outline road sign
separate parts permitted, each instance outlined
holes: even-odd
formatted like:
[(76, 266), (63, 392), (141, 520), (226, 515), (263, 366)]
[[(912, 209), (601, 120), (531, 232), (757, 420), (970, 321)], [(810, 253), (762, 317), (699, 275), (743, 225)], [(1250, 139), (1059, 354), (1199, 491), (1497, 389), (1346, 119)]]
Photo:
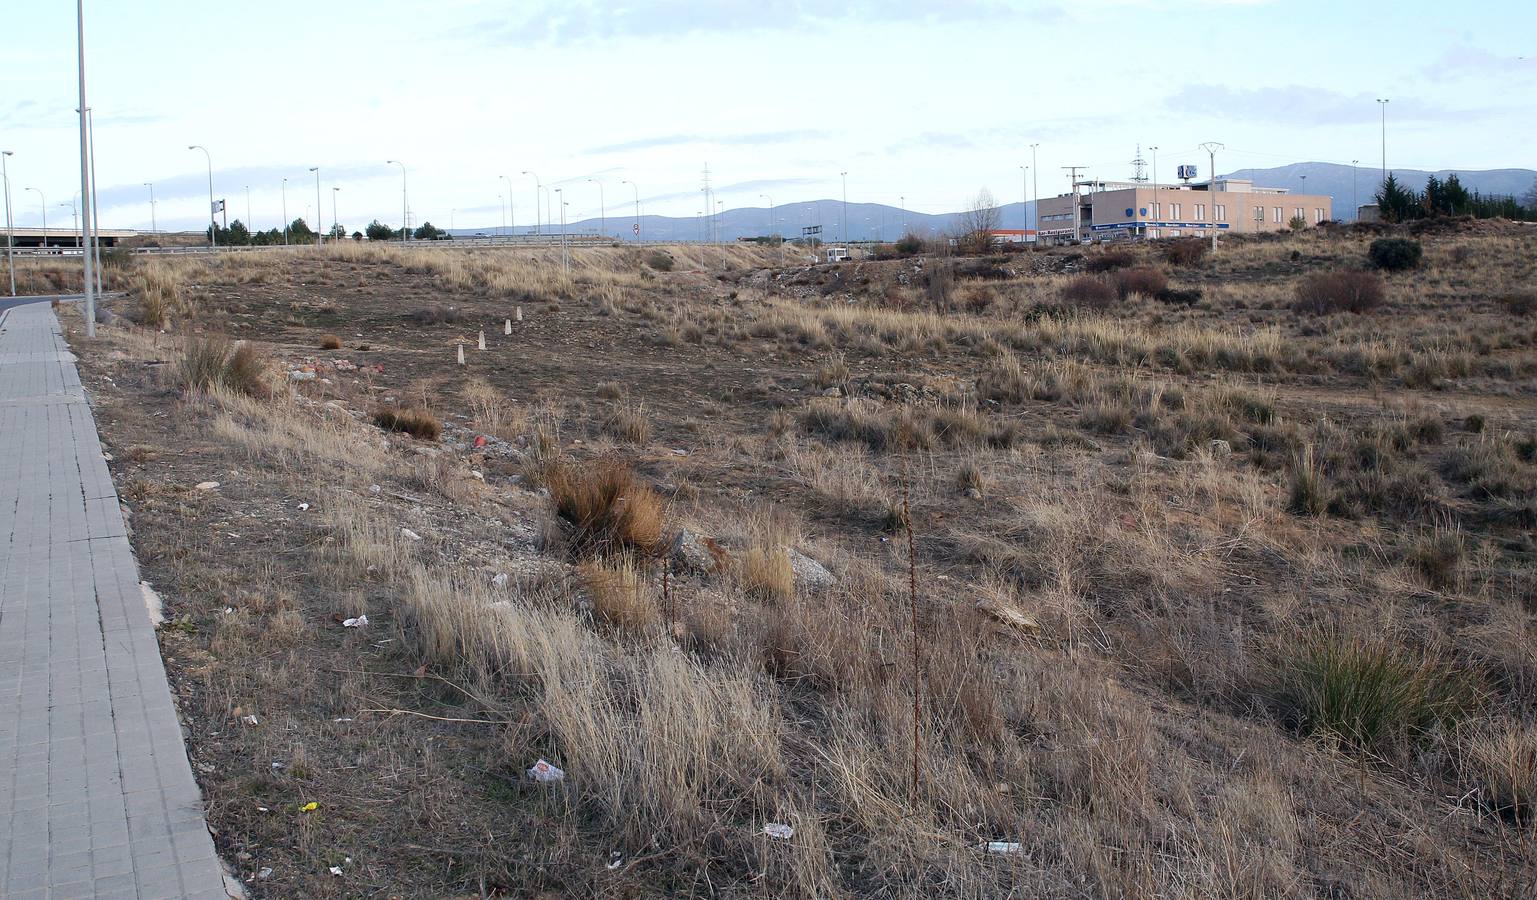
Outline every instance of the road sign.
[(823, 226), (817, 225), (815, 226), (806, 226), (802, 228), (803, 235), (811, 235), (820, 234)]
[(639, 223), (635, 223), (632, 227), (633, 234), (639, 235), (640, 231)]

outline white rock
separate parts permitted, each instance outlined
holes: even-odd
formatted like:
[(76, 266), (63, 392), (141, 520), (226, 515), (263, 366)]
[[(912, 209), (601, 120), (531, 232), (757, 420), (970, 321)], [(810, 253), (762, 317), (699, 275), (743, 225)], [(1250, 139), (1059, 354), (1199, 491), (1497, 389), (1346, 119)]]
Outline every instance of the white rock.
[(201, 491), (207, 491), (214, 490), (220, 487), (220, 483), (215, 481), (205, 481), (196, 485), (194, 489)]
[(786, 551), (789, 558), (796, 585), (805, 590), (815, 591), (825, 589), (836, 583), (836, 577), (820, 563), (792, 548), (786, 547)]
[(402, 527), (401, 531), (402, 535), (408, 539), (415, 541), (419, 541), (423, 540), (422, 536), (408, 528)]

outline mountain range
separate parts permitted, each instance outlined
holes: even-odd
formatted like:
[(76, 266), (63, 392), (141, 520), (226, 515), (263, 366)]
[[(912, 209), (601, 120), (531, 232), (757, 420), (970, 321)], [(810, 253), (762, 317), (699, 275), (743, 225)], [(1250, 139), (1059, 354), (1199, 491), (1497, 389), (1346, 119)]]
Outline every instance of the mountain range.
[[(781, 204), (771, 210), (766, 206), (737, 207), (719, 212), (712, 223), (704, 217), (641, 216), (639, 222), (643, 240), (671, 242), (710, 240), (727, 241), (778, 234), (788, 238), (801, 237), (805, 228), (821, 226), (820, 238), (829, 243), (852, 241), (895, 241), (907, 230), (928, 237), (954, 232), (963, 212), (926, 214), (883, 204), (842, 202), (833, 198)], [(1286, 188), (1294, 193), (1331, 195), (1336, 219), (1353, 221), (1356, 205), (1369, 203), (1381, 180), (1379, 168), (1308, 162), (1263, 169), (1241, 169), (1220, 177), (1251, 179), (1257, 186)], [(1420, 191), (1431, 174), (1443, 179), (1455, 172), (1465, 188), (1485, 194), (1520, 196), (1537, 186), (1537, 170), (1510, 168), (1489, 170), (1392, 170), (1401, 182)], [(636, 218), (615, 207), (615, 215), (566, 223), (569, 234), (602, 234), (621, 240), (632, 240)], [(1000, 227), (1008, 229), (1028, 228), (1033, 223), (1034, 203), (1017, 202), (1000, 205)], [(456, 236), (498, 233), (494, 227), (453, 229)], [(520, 235), (531, 229), (519, 226)], [(545, 232), (557, 230), (546, 224)]]

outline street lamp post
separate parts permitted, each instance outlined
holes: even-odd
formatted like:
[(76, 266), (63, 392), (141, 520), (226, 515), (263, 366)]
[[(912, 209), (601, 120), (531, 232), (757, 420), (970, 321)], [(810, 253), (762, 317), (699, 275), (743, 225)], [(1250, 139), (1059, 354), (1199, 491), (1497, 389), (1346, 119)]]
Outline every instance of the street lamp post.
[[(512, 207), (513, 185), (511, 180), (507, 175), (502, 175), (498, 177), (507, 183), (506, 203), (509, 209)], [(515, 235), (515, 221), (511, 221), (512, 216), (508, 216), (509, 225), (507, 233)]]
[(210, 248), (216, 250), (217, 246), (216, 240), (217, 226), (215, 217), (214, 196), (212, 181), (211, 156), (207, 150), (200, 145), (189, 145), (188, 149), (197, 149), (204, 152), (208, 168), (209, 206), (210, 214)]
[(1353, 159), (1352, 162), (1352, 221), (1358, 220), (1359, 211), (1357, 187), (1357, 172), (1359, 163), (1359, 159)]
[(409, 217), (408, 216), (407, 181), (406, 168), (402, 162), (394, 160), (388, 160), (386, 164), (390, 164), (399, 165), (402, 173), (402, 195), (403, 213), (401, 242), (404, 245), (407, 239)]
[(906, 217), (905, 195), (899, 195), (899, 202), (902, 208), (903, 216), (902, 229), (903, 227), (903, 237), (905, 237), (908, 229), (908, 225)]
[(1033, 219), (1037, 240), (1039, 239), (1038, 182), (1039, 169), (1037, 164), (1036, 153), (1039, 143), (1034, 143), (1029, 146), (1032, 152), (1032, 162), (1031, 166), (1035, 176), (1032, 182), (1034, 205)]
[(536, 219), (535, 234), (541, 234), (542, 229), (539, 205), (540, 201), (540, 193), (542, 190), (542, 184), (538, 176), (534, 173), (528, 170), (523, 170), (521, 174), (533, 177), (536, 183)]
[(72, 211), (72, 229), (77, 245), (77, 249), (83, 247), (83, 235), (80, 228), (79, 216), (79, 212), (74, 195), (68, 203), (59, 203), (60, 208), (68, 206)]
[(3, 188), (6, 223), (7, 263), (10, 285), (10, 293), (13, 297), (17, 295), (14, 270), (13, 237), (13, 225), (11, 203), (11, 193), (6, 158), (13, 155), (13, 151), (0, 151), (0, 180), (3, 180)]
[(602, 183), (594, 178), (589, 178), (588, 181), (597, 185), (600, 193), (600, 223), (599, 236), (604, 237), (606, 230), (606, 203)]
[(337, 196), (341, 188), (333, 185), (333, 226), (332, 231), (334, 240), (340, 237), (339, 228), (339, 218), (337, 212)]
[(847, 245), (847, 201), (846, 178), (848, 173), (845, 171), (840, 173), (840, 177), (842, 181), (842, 223), (841, 225), (842, 235), (840, 243)]
[(87, 223), (87, 245), (91, 250), (94, 258), (96, 295), (99, 299), (102, 292), (102, 268), (100, 254), (100, 234), (99, 209), (97, 200), (95, 159), (94, 154), (94, 118), (91, 108), (86, 109), (89, 140), (90, 174), (90, 198), (82, 198), (86, 205)]
[(309, 171), (315, 173), (316, 198), (315, 215), (317, 220), (316, 227), (317, 244), (323, 245), (324, 241), (324, 237), (320, 225), (320, 219), (323, 215), (321, 203), (321, 193), (319, 167), (310, 167)]
[(1199, 146), (1209, 153), (1209, 172), (1208, 176), (1209, 192), (1209, 201), (1213, 208), (1213, 218), (1211, 232), (1211, 247), (1214, 252), (1217, 248), (1217, 238), (1219, 230), (1216, 226), (1215, 215), (1215, 198), (1216, 174), (1214, 158), (1216, 150), (1225, 149), (1225, 145), (1219, 142), (1204, 142)]
[(289, 222), (286, 210), (286, 184), (289, 178), (285, 177), (281, 180), (281, 188), (283, 221), (284, 241), (286, 247), (289, 243)]
[(1022, 172), (1022, 199), (1023, 211), (1025, 222), (1025, 227), (1028, 228), (1028, 187), (1027, 189), (1029, 166), (1019, 166)]
[[(1159, 148), (1156, 144), (1150, 147), (1153, 162), (1152, 171), (1152, 193), (1151, 219), (1155, 224), (1161, 217), (1161, 212), (1159, 204), (1159, 188), (1157, 160), (1157, 152)], [(1145, 238), (1157, 236), (1144, 227)]]
[[(89, 109), (87, 101), (85, 66), (83, 11), (83, 0), (77, 0), (77, 51), (80, 128), (80, 149), (82, 201), (89, 210), (92, 195), (89, 138)], [(84, 248), (83, 292), (85, 305), (86, 337), (94, 337), (96, 333), (96, 298), (93, 292), (93, 262), (89, 248)]]
[(641, 243), (640, 204), (638, 193), (638, 187), (631, 181), (623, 179), (621, 183), (626, 183), (630, 184), (634, 193), (635, 214), (634, 239), (637, 244)]
[(28, 187), (23, 190), (32, 191), (38, 193), (40, 200), (40, 205), (42, 213), (42, 218), (43, 236), (41, 246), (45, 249), (48, 245), (48, 232), (46, 220), (46, 198), (41, 190), (32, 187)]
[(157, 233), (156, 214), (155, 208), (156, 202), (154, 197), (153, 182), (147, 182), (143, 183), (149, 190), (149, 194), (151, 209), (151, 216), (152, 222), (151, 233)]

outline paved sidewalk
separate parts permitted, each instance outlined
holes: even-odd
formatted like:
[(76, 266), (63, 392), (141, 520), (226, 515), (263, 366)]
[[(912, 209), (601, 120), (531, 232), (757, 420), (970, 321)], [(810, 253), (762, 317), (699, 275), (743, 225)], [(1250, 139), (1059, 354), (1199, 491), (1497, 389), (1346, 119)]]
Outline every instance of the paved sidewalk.
[(38, 897), (226, 897), (222, 874), (203, 815), (200, 792), (194, 780), (115, 492), (73, 361), (48, 303), (0, 310), (0, 827), (0, 895), (11, 900)]

